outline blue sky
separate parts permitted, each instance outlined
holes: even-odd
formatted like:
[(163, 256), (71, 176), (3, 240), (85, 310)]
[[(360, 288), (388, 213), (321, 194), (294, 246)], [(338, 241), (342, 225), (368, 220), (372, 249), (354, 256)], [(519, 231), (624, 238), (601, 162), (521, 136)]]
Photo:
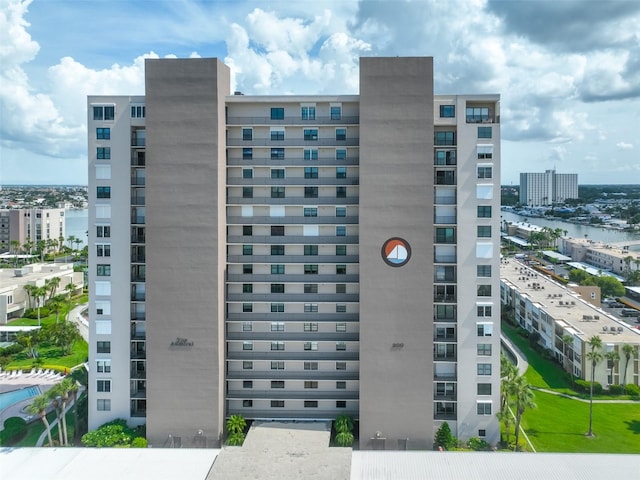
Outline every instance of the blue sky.
[(94, 94), (144, 94), (144, 57), (218, 57), (232, 68), (234, 88), (248, 94), (310, 94), (357, 93), (359, 56), (433, 55), (436, 93), (501, 93), (502, 184), (518, 184), (520, 172), (536, 172), (554, 168), (560, 173), (579, 173), (579, 183), (640, 183), (640, 0), (343, 0), (287, 1), (99, 0), (0, 0), (0, 184), (87, 184), (86, 133), (86, 96)]

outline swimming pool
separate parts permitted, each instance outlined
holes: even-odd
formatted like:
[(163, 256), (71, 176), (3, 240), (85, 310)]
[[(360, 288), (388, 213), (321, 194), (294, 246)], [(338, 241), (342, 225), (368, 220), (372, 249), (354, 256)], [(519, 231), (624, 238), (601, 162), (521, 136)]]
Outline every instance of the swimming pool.
[(0, 411), (1, 411), (18, 402), (40, 395), (41, 392), (39, 386), (32, 386), (20, 389), (2, 393), (0, 393)]

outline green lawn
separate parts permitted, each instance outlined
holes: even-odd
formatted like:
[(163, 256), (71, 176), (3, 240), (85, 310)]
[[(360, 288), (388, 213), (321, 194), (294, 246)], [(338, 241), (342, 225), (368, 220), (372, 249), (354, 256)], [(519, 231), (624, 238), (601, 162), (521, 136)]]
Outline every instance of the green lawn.
[(543, 392), (535, 392), (535, 401), (537, 408), (526, 412), (523, 418), (522, 426), (538, 452), (598, 453), (640, 453), (640, 404), (593, 403), (593, 430), (595, 437), (586, 437), (589, 421), (589, 403), (569, 399)]
[[(88, 359), (88, 343), (82, 339), (75, 342), (72, 347), (71, 354), (65, 356), (61, 356), (61, 348), (52, 346), (38, 346), (37, 350), (42, 361), (42, 368), (61, 367), (71, 368), (83, 363)], [(34, 364), (34, 358), (27, 358), (25, 354), (18, 354), (5, 368), (11, 369), (15, 368), (30, 369)]]

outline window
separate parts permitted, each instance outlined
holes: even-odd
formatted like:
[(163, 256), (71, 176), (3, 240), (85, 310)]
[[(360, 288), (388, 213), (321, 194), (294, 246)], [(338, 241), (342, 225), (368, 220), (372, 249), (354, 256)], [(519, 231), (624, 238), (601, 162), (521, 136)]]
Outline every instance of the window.
[(492, 352), (492, 345), (490, 344), (478, 344), (477, 347), (477, 355), (480, 356), (491, 356)]
[(97, 360), (96, 365), (96, 371), (99, 373), (110, 373), (111, 371), (111, 360)]
[(440, 117), (443, 118), (454, 118), (455, 116), (455, 105), (440, 105), (439, 110), (440, 108)]
[(336, 178), (342, 179), (347, 177), (347, 168), (345, 167), (336, 167)]
[(305, 217), (317, 217), (318, 215), (318, 211), (317, 207), (306, 207), (303, 209), (303, 213)]
[(316, 149), (304, 149), (304, 151), (303, 156), (304, 160), (317, 160), (318, 158), (318, 150)]
[(346, 389), (346, 381), (336, 381), (336, 389)]
[(253, 272), (253, 265), (251, 264), (243, 264), (243, 274), (252, 274)]
[(347, 331), (346, 322), (338, 322), (340, 323), (336, 323), (336, 332), (338, 332), (342, 333)]
[(304, 284), (304, 293), (318, 293), (318, 285), (316, 284)]
[(285, 401), (283, 400), (271, 400), (270, 402), (270, 406), (273, 408), (284, 408), (285, 404)]
[(110, 226), (101, 225), (97, 225), (99, 226), (96, 226), (96, 236), (100, 238), (110, 238)]
[(482, 438), (486, 437), (486, 429), (478, 429), (478, 437)]
[(132, 105), (130, 110), (131, 114), (131, 118), (145, 118), (146, 114), (146, 107), (143, 105)]
[(285, 157), (285, 149), (283, 148), (271, 148), (270, 158), (273, 159), (284, 159)]
[(455, 145), (455, 131), (436, 131), (435, 134), (435, 138), (434, 142), (436, 146), (450, 146)]
[(285, 362), (283, 361), (271, 361), (270, 366), (271, 370), (284, 370), (285, 368)]
[(243, 408), (252, 408), (253, 406), (253, 402), (254, 401), (245, 399), (244, 401), (243, 399)]
[(491, 218), (492, 212), (492, 207), (490, 206), (477, 206), (477, 217), (480, 218)]
[(316, 107), (314, 106), (302, 106), (301, 109), (301, 114), (302, 120), (315, 120), (316, 116)]
[(98, 257), (110, 257), (110, 251), (111, 245), (109, 244), (97, 244), (96, 247), (96, 253)]
[(249, 255), (253, 255), (253, 245), (249, 244), (244, 244), (242, 247), (242, 254), (246, 256)]
[(346, 362), (336, 362), (336, 370), (346, 370)]
[(491, 364), (479, 363), (481, 364), (477, 364), (477, 375), (482, 376), (486, 376), (491, 375), (492, 366)]
[(96, 128), (96, 138), (99, 140), (109, 140), (110, 138), (110, 128)]
[(437, 150), (435, 153), (435, 165), (456, 165), (456, 150)]
[(307, 198), (318, 198), (318, 187), (304, 187), (304, 197)]
[(478, 145), (477, 148), (477, 158), (480, 160), (492, 159), (493, 149), (493, 145)]
[(318, 139), (318, 129), (304, 129), (303, 135), (305, 141), (317, 141)]
[(318, 254), (318, 245), (304, 245), (304, 255), (307, 256), (317, 256)]
[(246, 313), (254, 311), (253, 310), (253, 304), (251, 303), (243, 303), (242, 307), (242, 311)]
[(492, 177), (492, 167), (490, 166), (478, 166), (477, 169), (477, 178), (480, 179), (491, 179)]
[(253, 187), (249, 187), (245, 186), (242, 190), (243, 194), (243, 198), (253, 198)]
[(480, 238), (490, 238), (491, 236), (491, 226), (484, 226), (480, 225), (482, 226), (477, 226), (477, 237)]
[(280, 107), (274, 107), (276, 108), (271, 108), (271, 113), (270, 118), (273, 120), (283, 120), (284, 118), (284, 108)]
[(318, 330), (318, 323), (316, 322), (305, 322), (304, 325), (304, 332), (317, 332)]
[(318, 362), (304, 362), (304, 370), (318, 370)]
[(271, 322), (270, 329), (272, 331), (278, 332), (282, 332), (285, 331), (285, 327), (284, 322)]
[(336, 267), (336, 274), (345, 274), (347, 273), (347, 269), (345, 264), (337, 264)]
[(489, 121), (489, 107), (466, 107), (466, 123), (480, 123)]
[(107, 198), (105, 199), (111, 198), (111, 187), (107, 186), (98, 186), (96, 191), (97, 193), (96, 194), (97, 198)]
[(336, 226), (336, 236), (346, 236), (346, 226)]
[(481, 297), (484, 297), (491, 296), (491, 285), (478, 285), (477, 288), (477, 295)]
[(285, 246), (283, 245), (272, 245), (271, 248), (271, 255), (274, 256), (278, 256), (285, 255)]
[(242, 153), (242, 158), (245, 159), (252, 159), (253, 157), (253, 148), (243, 148)]
[(477, 265), (477, 276), (480, 277), (491, 277), (491, 265)]
[(346, 304), (336, 304), (336, 313), (346, 313)]
[(346, 293), (346, 284), (337, 284), (335, 285), (336, 289), (336, 293), (341, 294), (342, 292), (342, 294)]
[(346, 136), (347, 130), (346, 128), (336, 128), (335, 134), (336, 136), (336, 141), (342, 141), (346, 140)]
[(477, 414), (480, 415), (492, 415), (492, 403), (490, 402), (477, 402)]
[(318, 304), (312, 303), (305, 303), (304, 306), (304, 312), (307, 313), (313, 313), (318, 312)]
[(252, 236), (253, 228), (251, 225), (244, 225), (243, 228), (243, 236)]
[(280, 168), (276, 169), (271, 169), (271, 178), (274, 179), (284, 179), (285, 177), (285, 169), (281, 169)]
[(317, 408), (318, 406), (318, 401), (316, 400), (305, 400), (304, 403), (304, 408)]
[(477, 336), (481, 337), (486, 336), (492, 336), (493, 327), (493, 323), (477, 323)]
[(280, 283), (273, 283), (275, 284), (271, 284), (270, 289), (271, 287), (271, 293), (284, 293), (285, 291), (285, 285)]
[(345, 245), (336, 245), (336, 255), (339, 256), (345, 256), (347, 253), (347, 246)]
[(115, 106), (93, 106), (93, 120), (114, 120), (115, 114)]
[(336, 189), (336, 198), (346, 198), (347, 191), (347, 187), (343, 186), (337, 186)]
[(243, 388), (246, 389), (252, 389), (253, 387), (253, 381), (249, 380), (244, 380), (243, 383)]
[(347, 156), (347, 150), (345, 149), (336, 149), (336, 153), (335, 156), (336, 160), (346, 160)]
[(272, 341), (271, 344), (271, 351), (284, 351), (285, 349), (285, 345), (283, 341)]
[(318, 382), (316, 381), (305, 381), (304, 384), (304, 388), (307, 389), (318, 389)]
[(492, 385), (489, 383), (478, 383), (477, 386), (477, 395), (491, 395), (492, 393)]
[(449, 227), (437, 227), (435, 234), (435, 242), (438, 243), (452, 244), (456, 243), (456, 232), (455, 228)]
[(285, 388), (285, 382), (281, 380), (275, 380), (271, 381), (271, 388), (274, 389), (281, 389)]
[(98, 341), (96, 345), (97, 345), (97, 353), (110, 353), (111, 351), (110, 345), (111, 341)]
[(285, 198), (285, 187), (283, 186), (272, 186), (271, 189), (271, 198)]
[(456, 178), (455, 171), (451, 170), (439, 170), (435, 172), (435, 181), (436, 185), (456, 185)]
[(250, 341), (244, 341), (243, 344), (243, 350), (245, 351), (249, 351), (253, 350), (253, 343)]
[(318, 346), (317, 342), (305, 342), (304, 345), (304, 350), (307, 351), (316, 351), (318, 350)]
[(477, 137), (480, 138), (488, 139), (492, 138), (492, 127), (478, 127), (477, 130)]
[(111, 400), (109, 399), (97, 399), (97, 410), (100, 411), (110, 411), (111, 409)]
[(316, 167), (305, 167), (304, 170), (304, 178), (307, 179), (317, 179), (318, 177), (318, 168)]
[(336, 207), (336, 217), (346, 217), (346, 207)]
[(335, 347), (336, 351), (346, 351), (346, 343), (341, 341), (340, 342), (336, 342)]
[(242, 140), (247, 141), (251, 141), (253, 138), (252, 132), (253, 134), (252, 128), (242, 128)]
[(248, 321), (244, 321), (246, 322), (243, 322), (243, 331), (246, 332), (251, 332), (252, 330), (252, 322)]
[(477, 315), (480, 317), (490, 317), (492, 314), (492, 306), (490, 305), (478, 305), (477, 308)]
[(271, 267), (271, 274), (284, 274), (285, 272), (285, 265), (283, 264), (272, 264)]
[(304, 267), (304, 274), (318, 274), (318, 265), (310, 264), (305, 264)]
[(96, 274), (98, 276), (110, 276), (111, 274), (111, 265), (107, 264), (99, 264), (95, 267), (97, 267)]
[(253, 178), (253, 169), (247, 168), (243, 169), (242, 170), (242, 178), (246, 179), (250, 179)]
[(253, 291), (253, 284), (243, 284), (243, 293), (252, 293)]
[(253, 368), (253, 362), (251, 361), (243, 361), (243, 369), (248, 370), (252, 370)]
[(330, 109), (330, 116), (331, 120), (340, 120), (341, 118), (341, 106), (331, 106)]

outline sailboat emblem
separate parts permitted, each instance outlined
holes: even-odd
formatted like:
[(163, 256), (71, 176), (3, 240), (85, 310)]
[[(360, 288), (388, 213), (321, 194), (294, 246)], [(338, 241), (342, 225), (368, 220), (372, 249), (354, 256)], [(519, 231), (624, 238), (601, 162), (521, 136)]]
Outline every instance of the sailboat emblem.
[(395, 267), (399, 267), (405, 265), (409, 260), (411, 256), (411, 248), (407, 241), (398, 237), (393, 237), (385, 242), (381, 252), (383, 260), (389, 265)]

